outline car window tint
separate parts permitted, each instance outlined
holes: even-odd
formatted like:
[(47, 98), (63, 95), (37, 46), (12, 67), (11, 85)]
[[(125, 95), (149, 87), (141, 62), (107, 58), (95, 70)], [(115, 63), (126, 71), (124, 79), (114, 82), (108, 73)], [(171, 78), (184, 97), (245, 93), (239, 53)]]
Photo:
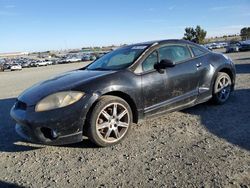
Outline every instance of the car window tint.
[(144, 72), (149, 71), (154, 69), (154, 63), (155, 65), (158, 61), (157, 54), (156, 50), (155, 52), (151, 53), (146, 59), (143, 63), (142, 66), (142, 68)]
[(159, 51), (160, 61), (164, 59), (168, 59), (176, 63), (177, 62), (183, 61), (191, 58), (191, 55), (187, 47), (183, 46), (176, 45), (172, 45), (170, 46), (166, 46), (159, 49)]
[(200, 49), (196, 47), (191, 46), (191, 49), (194, 55), (195, 56), (199, 56), (205, 53), (205, 52)]

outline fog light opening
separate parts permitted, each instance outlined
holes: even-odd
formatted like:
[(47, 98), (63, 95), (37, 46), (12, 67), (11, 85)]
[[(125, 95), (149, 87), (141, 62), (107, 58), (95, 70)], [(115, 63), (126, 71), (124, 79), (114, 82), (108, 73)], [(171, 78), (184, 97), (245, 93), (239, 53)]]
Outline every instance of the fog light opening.
[(51, 133), (53, 138), (56, 139), (58, 136), (57, 132), (54, 130), (52, 130)]
[(58, 133), (54, 130), (49, 128), (42, 127), (41, 129), (41, 133), (42, 132), (44, 137), (53, 140), (51, 139), (56, 139), (58, 137)]

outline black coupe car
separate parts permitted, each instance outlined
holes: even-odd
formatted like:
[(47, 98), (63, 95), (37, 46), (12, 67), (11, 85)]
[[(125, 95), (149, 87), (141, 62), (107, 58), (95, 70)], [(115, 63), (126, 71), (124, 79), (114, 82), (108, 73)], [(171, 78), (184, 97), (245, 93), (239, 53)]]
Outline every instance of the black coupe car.
[(82, 141), (84, 135), (88, 136), (90, 140), (99, 146), (109, 146), (120, 142), (127, 134), (132, 124), (153, 116), (186, 108), (211, 100), (216, 104), (222, 104), (226, 102), (234, 88), (235, 82), (235, 67), (231, 59), (222, 54), (212, 52), (196, 44), (181, 40), (164, 40), (130, 45), (120, 48), (105, 55), (83, 68), (66, 73), (37, 84), (22, 93), (11, 110), (11, 115), (16, 122), (16, 130), (20, 135), (29, 140), (35, 142), (52, 145), (57, 145), (78, 142)]

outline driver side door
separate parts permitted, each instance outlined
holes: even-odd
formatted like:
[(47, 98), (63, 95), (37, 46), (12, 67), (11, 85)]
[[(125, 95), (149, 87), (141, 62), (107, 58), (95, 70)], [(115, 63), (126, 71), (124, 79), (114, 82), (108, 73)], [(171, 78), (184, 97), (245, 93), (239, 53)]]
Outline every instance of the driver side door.
[(195, 101), (198, 95), (198, 85), (200, 77), (198, 72), (196, 62), (193, 58), (188, 47), (184, 44), (169, 44), (171, 45), (166, 45), (160, 48), (159, 49), (159, 61), (166, 59), (170, 60), (175, 63), (175, 66), (173, 67), (166, 68), (163, 74), (164, 80), (164, 84), (166, 88), (166, 102), (165, 100), (166, 109), (171, 111), (173, 109), (177, 108), (181, 108), (191, 104)]
[[(143, 73), (142, 76), (142, 93), (144, 104), (144, 112), (146, 116), (150, 116), (154, 114), (172, 110), (186, 106), (192, 103), (196, 100), (198, 93), (198, 89), (199, 75), (197, 72), (196, 62), (192, 60), (192, 56), (186, 45), (173, 44), (171, 45), (166, 45), (159, 48), (147, 57), (142, 64)], [(160, 71), (155, 69), (153, 65), (165, 59), (168, 59), (175, 63), (175, 67), (168, 67)]]
[(153, 114), (157, 113), (160, 109), (157, 106), (167, 100), (166, 96), (167, 98), (166, 91), (166, 86), (164, 83), (165, 77), (164, 75), (159, 73), (154, 67), (155, 64), (158, 63), (158, 51), (154, 51), (143, 61), (142, 66), (142, 71), (143, 71), (141, 75), (142, 85), (142, 94), (144, 106), (144, 113), (147, 114)]

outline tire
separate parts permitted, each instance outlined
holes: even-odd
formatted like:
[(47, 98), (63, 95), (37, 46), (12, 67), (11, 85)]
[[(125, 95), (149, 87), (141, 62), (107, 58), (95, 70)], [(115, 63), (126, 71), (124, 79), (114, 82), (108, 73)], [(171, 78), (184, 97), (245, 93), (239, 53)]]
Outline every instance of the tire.
[(232, 81), (230, 77), (227, 73), (221, 72), (219, 72), (214, 83), (213, 89), (213, 93), (212, 100), (214, 103), (215, 104), (220, 105), (226, 103), (229, 98), (231, 94), (231, 89)]
[(115, 96), (108, 96), (108, 95), (100, 98), (94, 107), (90, 116), (88, 120), (88, 136), (90, 140), (98, 146), (103, 147), (111, 146), (119, 143), (125, 138), (129, 131), (133, 121), (131, 108), (127, 102), (120, 98)]

